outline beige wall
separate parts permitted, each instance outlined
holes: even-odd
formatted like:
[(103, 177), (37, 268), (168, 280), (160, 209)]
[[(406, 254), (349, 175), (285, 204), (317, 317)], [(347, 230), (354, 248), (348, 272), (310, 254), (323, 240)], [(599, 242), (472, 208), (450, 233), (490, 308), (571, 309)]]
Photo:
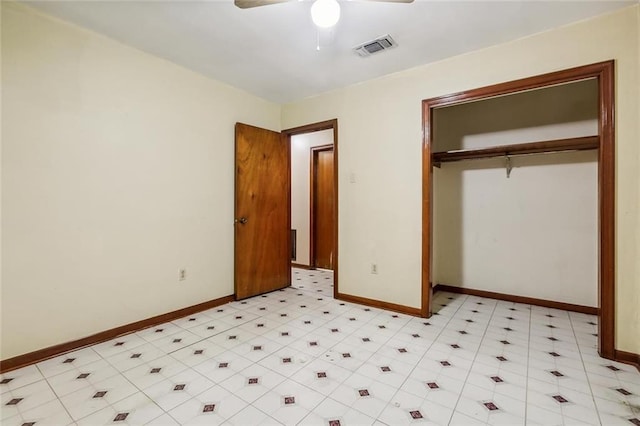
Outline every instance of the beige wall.
[(309, 265), (310, 241), (310, 148), (317, 146), (331, 144), (333, 143), (333, 129), (291, 136), (291, 170), (292, 178), (291, 199), (292, 229), (297, 229), (297, 254), (295, 263), (305, 265)]
[[(433, 282), (457, 286), (597, 307), (598, 241), (597, 150), (587, 152), (511, 157), (512, 173), (507, 179), (504, 158), (445, 163), (434, 171)], [(434, 147), (436, 151), (464, 149), (594, 135), (598, 134), (598, 87), (595, 79), (439, 109), (434, 112)]]
[[(617, 228), (616, 303), (617, 312), (616, 347), (622, 350), (640, 352), (640, 325), (637, 312), (638, 296), (640, 292), (638, 200), (640, 173), (638, 142), (639, 135), (638, 72), (639, 66), (638, 5), (620, 11), (511, 42), (412, 69), (284, 106), (282, 126), (286, 128), (337, 117), (340, 122), (340, 156), (339, 173), (341, 181), (339, 220), (340, 234), (340, 292), (417, 307), (420, 299), (421, 230), (421, 101), (427, 98), (610, 59), (616, 59)], [(378, 263), (379, 274), (369, 275), (370, 263)], [(348, 184), (349, 173), (358, 173), (357, 183)]]
[[(2, 231), (2, 359), (70, 340), (233, 293), (234, 122), (241, 121), (279, 131), (280, 107), (172, 64), (87, 31), (38, 14), (25, 7), (3, 2), (2, 27)], [(178, 270), (187, 267), (188, 280), (178, 282)]]

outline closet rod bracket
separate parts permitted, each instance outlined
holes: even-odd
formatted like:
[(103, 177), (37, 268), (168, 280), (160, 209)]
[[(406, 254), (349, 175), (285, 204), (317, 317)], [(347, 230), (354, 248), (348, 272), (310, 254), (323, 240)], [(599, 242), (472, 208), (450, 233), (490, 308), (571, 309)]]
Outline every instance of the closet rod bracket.
[(510, 178), (511, 172), (513, 168), (511, 163), (511, 159), (508, 154), (505, 156), (506, 162), (506, 177), (509, 178)]

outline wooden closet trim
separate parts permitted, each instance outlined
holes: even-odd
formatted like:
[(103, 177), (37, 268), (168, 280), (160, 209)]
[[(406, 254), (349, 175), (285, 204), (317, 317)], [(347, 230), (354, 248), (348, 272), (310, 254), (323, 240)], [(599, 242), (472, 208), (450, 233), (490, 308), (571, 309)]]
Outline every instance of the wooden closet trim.
[(598, 156), (599, 275), (598, 280), (599, 317), (598, 352), (604, 358), (615, 359), (615, 151), (614, 118), (614, 61), (611, 60), (555, 72), (423, 100), (423, 142), (422, 247), (422, 316), (430, 316), (431, 271), (432, 253), (432, 194), (433, 190), (432, 171), (432, 134), (433, 111), (436, 108), (486, 99), (509, 94), (592, 78), (597, 78), (599, 95), (598, 108), (599, 151)]

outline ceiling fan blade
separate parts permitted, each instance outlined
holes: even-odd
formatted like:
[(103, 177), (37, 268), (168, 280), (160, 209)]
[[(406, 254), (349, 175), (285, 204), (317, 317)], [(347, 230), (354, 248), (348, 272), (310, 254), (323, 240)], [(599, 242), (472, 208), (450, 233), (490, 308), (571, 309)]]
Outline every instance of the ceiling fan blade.
[(244, 9), (274, 4), (287, 2), (292, 0), (234, 0), (234, 4), (239, 8)]
[(394, 3), (411, 3), (415, 0), (364, 0), (367, 1), (383, 2)]

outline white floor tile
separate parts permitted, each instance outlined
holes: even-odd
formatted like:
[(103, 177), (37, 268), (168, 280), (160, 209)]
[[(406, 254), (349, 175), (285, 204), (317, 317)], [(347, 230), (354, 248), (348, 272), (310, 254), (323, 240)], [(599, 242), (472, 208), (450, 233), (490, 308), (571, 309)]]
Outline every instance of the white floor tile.
[(331, 271), (294, 269), (290, 288), (231, 303), (3, 374), (0, 379), (2, 425), (101, 425), (105, 424), (156, 425), (367, 425), (388, 426), (406, 424), (461, 425), (640, 425), (640, 373), (633, 367), (600, 358), (597, 353), (597, 320), (595, 316), (458, 294), (435, 293), (432, 318), (426, 319), (334, 300)]

